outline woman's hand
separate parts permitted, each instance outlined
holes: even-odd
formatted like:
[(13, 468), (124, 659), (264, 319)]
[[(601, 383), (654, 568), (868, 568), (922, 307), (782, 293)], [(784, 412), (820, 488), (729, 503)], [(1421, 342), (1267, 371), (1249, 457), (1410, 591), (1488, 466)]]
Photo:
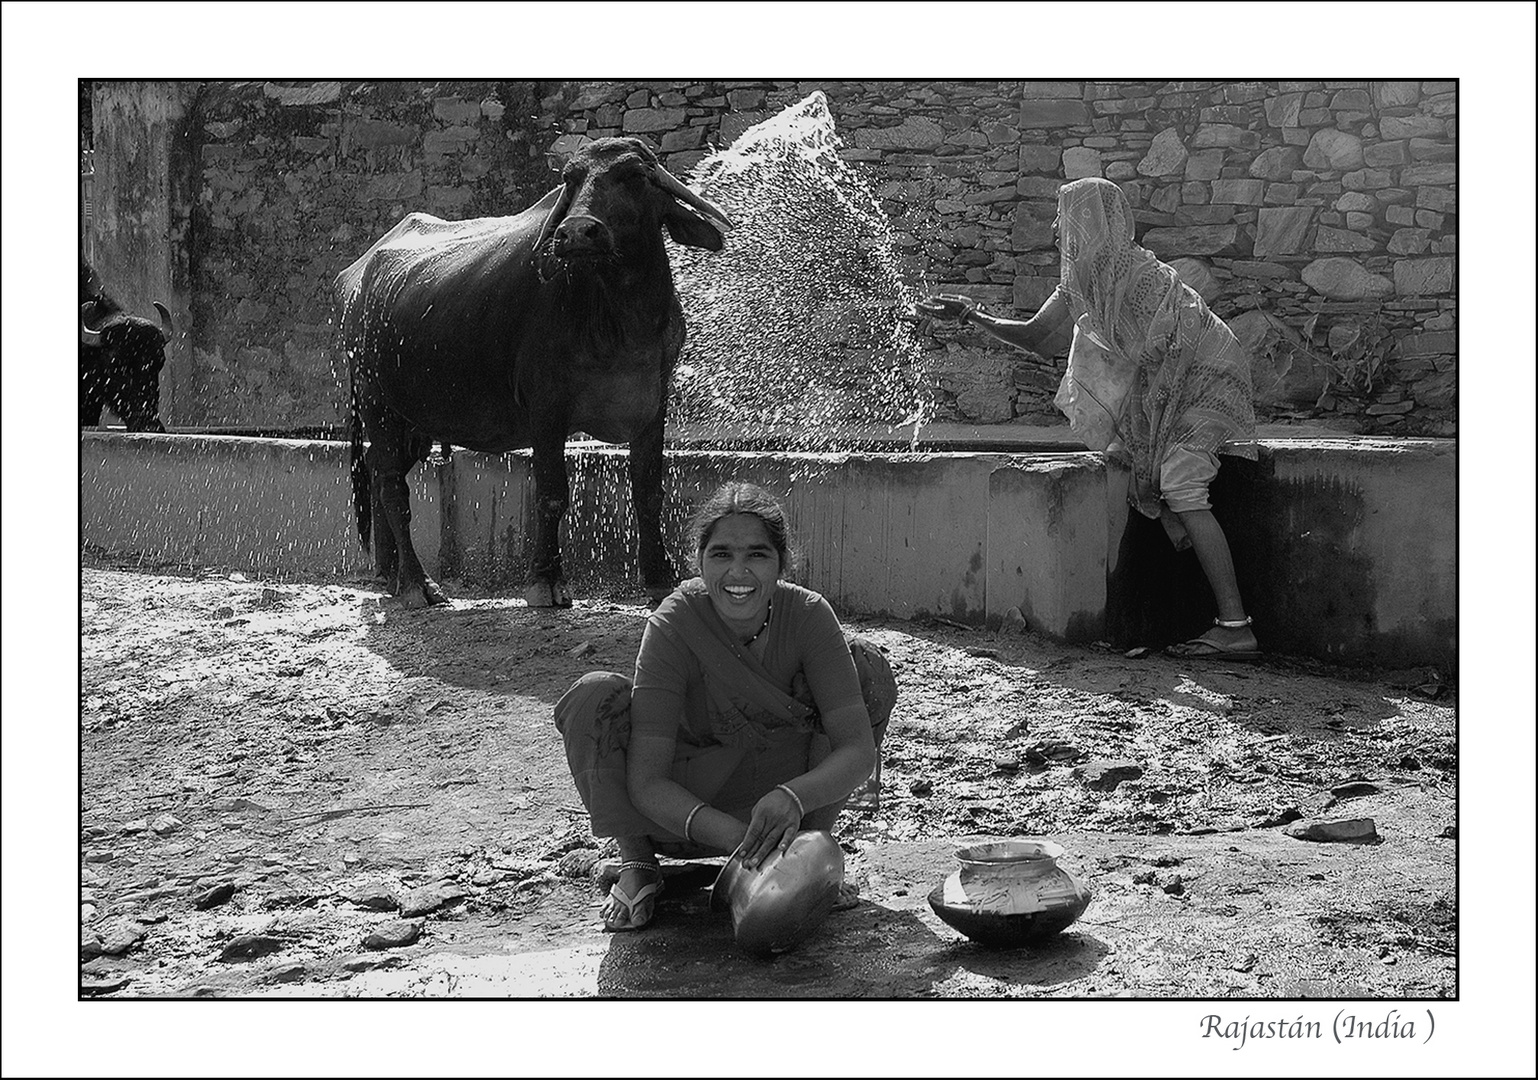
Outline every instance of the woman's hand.
[(915, 310), (918, 314), (942, 321), (957, 321), (967, 323), (979, 305), (972, 299), (963, 295), (942, 293), (934, 295), (916, 303)]
[(778, 848), (782, 853), (787, 850), (799, 830), (801, 813), (794, 797), (778, 787), (767, 793), (755, 804), (746, 834), (736, 852), (747, 869), (754, 869)]

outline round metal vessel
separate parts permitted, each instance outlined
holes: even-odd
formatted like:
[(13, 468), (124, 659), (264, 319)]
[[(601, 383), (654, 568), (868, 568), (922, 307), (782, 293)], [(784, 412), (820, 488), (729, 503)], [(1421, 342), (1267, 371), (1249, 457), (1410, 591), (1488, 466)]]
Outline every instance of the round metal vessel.
[(731, 911), (737, 944), (746, 951), (759, 955), (771, 955), (786, 951), (803, 939), (827, 917), (836, 902), (844, 871), (843, 853), (829, 831), (804, 831), (797, 834), (783, 855), (777, 850), (752, 870), (746, 869), (736, 854), (725, 864), (712, 889), (711, 909)]
[(929, 894), (928, 901), (938, 917), (974, 941), (990, 947), (1011, 948), (1040, 943), (1071, 925), (1083, 912), (1091, 899), (1090, 891), (1055, 863), (1064, 850), (1054, 842), (1038, 839), (1017, 839), (967, 846), (956, 853), (960, 868)]

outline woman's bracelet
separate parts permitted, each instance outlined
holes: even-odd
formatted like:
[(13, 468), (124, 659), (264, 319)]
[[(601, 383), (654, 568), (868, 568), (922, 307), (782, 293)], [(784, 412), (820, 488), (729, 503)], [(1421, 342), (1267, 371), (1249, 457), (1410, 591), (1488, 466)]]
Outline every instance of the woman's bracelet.
[(776, 788), (785, 792), (793, 799), (797, 807), (799, 816), (803, 818), (805, 817), (804, 807), (800, 798), (794, 790), (790, 789), (787, 784), (776, 784)]
[(691, 843), (694, 842), (690, 831), (693, 819), (700, 810), (706, 807), (706, 803), (701, 801), (691, 810), (686, 819), (683, 831), (684, 838)]

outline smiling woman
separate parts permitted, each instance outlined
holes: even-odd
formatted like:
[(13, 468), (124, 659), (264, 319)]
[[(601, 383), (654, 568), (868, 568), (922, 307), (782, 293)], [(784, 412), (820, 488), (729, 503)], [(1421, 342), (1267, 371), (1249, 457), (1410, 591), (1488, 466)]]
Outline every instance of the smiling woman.
[(773, 496), (749, 483), (722, 486), (697, 512), (691, 528), (699, 577), (685, 583), (658, 606), (644, 632), (633, 679), (611, 672), (591, 672), (577, 681), (554, 709), (577, 788), (591, 816), (594, 835), (616, 837), (623, 863), (604, 918), (608, 930), (638, 929), (650, 921), (661, 885), (658, 852), (688, 858), (736, 852), (750, 869), (770, 855), (787, 849), (799, 830), (830, 830), (849, 795), (872, 774), (897, 691), (890, 667), (880, 649), (858, 637), (847, 637), (823, 596), (782, 579), (793, 563), (785, 514)]

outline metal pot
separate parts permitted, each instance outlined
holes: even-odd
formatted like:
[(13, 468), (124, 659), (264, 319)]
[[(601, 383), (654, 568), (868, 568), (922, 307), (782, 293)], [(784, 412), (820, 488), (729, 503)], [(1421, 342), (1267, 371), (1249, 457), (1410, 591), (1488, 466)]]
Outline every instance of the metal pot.
[(730, 910), (738, 946), (753, 954), (770, 955), (787, 951), (814, 930), (831, 913), (843, 880), (844, 854), (829, 831), (800, 831), (783, 854), (777, 849), (752, 870), (745, 868), (736, 854), (725, 864), (712, 889), (711, 906), (715, 911)]
[(1090, 891), (1055, 862), (1064, 853), (1060, 845), (1043, 839), (1017, 839), (967, 846), (956, 852), (960, 868), (931, 892), (927, 900), (940, 919), (980, 944), (1005, 948), (1039, 943), (1066, 928), (1081, 915), (1090, 902)]

